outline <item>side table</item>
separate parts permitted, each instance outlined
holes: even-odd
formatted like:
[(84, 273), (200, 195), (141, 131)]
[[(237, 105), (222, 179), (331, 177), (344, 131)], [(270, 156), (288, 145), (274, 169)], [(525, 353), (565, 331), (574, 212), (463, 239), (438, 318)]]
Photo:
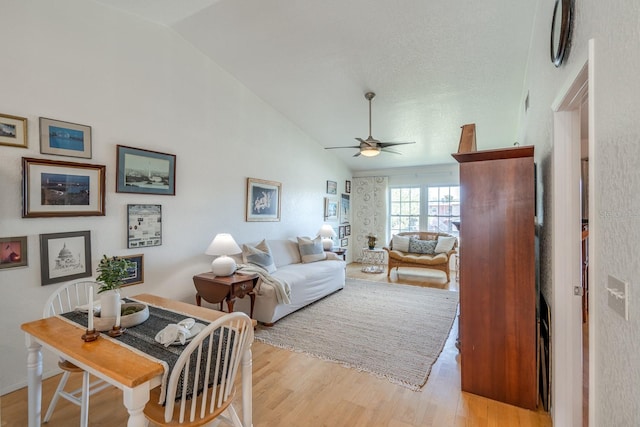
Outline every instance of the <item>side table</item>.
[(332, 252), (342, 257), (342, 259), (346, 261), (346, 256), (347, 248), (337, 247), (339, 248), (333, 248), (330, 250), (325, 251), (328, 252)]
[(362, 259), (363, 266), (361, 271), (368, 273), (383, 273), (384, 271), (385, 257), (386, 251), (380, 248), (368, 249), (370, 248), (363, 248), (362, 251), (363, 256)]
[(256, 274), (240, 274), (236, 273), (230, 276), (215, 276), (211, 271), (193, 276), (193, 280), (196, 290), (196, 304), (200, 307), (202, 299), (213, 304), (219, 304), (222, 311), (222, 303), (226, 300), (228, 311), (229, 313), (233, 312), (235, 299), (242, 298), (248, 294), (250, 298), (250, 317), (253, 318), (253, 313), (255, 301), (255, 294), (253, 291), (257, 283), (259, 276)]

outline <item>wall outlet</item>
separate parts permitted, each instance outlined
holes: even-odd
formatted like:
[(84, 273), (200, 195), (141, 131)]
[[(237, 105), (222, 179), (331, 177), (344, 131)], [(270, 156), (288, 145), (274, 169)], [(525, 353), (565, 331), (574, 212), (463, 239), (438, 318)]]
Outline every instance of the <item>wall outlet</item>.
[(628, 320), (628, 282), (622, 281), (610, 275), (608, 277), (607, 291), (608, 293), (608, 306), (612, 309), (626, 320)]

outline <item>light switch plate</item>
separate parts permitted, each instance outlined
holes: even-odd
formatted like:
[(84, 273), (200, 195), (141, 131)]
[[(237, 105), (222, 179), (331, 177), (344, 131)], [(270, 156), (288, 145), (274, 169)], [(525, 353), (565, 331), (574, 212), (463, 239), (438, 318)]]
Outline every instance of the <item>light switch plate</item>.
[(610, 275), (609, 274), (607, 287), (608, 297), (608, 306), (612, 309), (626, 320), (628, 320), (628, 282), (622, 281)]

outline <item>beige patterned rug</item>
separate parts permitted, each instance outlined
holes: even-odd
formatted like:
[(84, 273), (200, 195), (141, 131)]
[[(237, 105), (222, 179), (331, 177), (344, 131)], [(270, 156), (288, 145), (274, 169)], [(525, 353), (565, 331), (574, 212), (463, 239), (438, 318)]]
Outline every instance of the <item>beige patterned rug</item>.
[(455, 318), (458, 301), (458, 292), (406, 285), (380, 283), (362, 280), (347, 279), (345, 288), (280, 320), (272, 327), (259, 326), (256, 332), (256, 340), (278, 347), (304, 353), (376, 375), (414, 390), (419, 390), (426, 382), (432, 366), (442, 350)]

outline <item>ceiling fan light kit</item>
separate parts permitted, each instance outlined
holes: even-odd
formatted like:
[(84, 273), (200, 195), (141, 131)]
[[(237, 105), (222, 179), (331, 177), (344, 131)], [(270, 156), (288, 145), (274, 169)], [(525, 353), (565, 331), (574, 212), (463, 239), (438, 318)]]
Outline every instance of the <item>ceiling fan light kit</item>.
[(355, 139), (361, 143), (356, 146), (327, 147), (324, 149), (353, 148), (358, 148), (359, 152), (354, 155), (355, 158), (361, 155), (367, 157), (374, 157), (378, 155), (382, 152), (388, 152), (396, 154), (402, 154), (388, 147), (391, 147), (397, 145), (413, 144), (416, 142), (382, 142), (372, 137), (371, 126), (372, 122), (371, 115), (371, 102), (375, 95), (374, 91), (365, 93), (365, 98), (369, 103), (369, 135), (366, 140), (361, 138), (356, 137)]

